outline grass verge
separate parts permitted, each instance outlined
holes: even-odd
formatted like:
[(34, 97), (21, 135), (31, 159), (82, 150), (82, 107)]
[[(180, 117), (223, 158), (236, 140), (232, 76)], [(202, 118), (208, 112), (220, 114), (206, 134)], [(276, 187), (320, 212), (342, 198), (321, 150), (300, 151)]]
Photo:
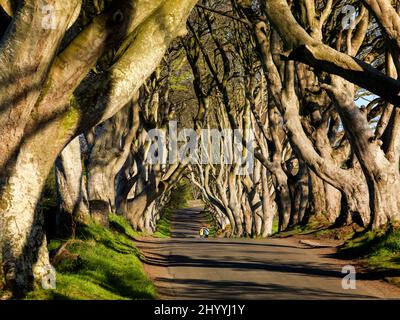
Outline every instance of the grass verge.
[(276, 235), (279, 231), (279, 220), (276, 216), (273, 221), (272, 230), (272, 235)]
[(384, 279), (400, 287), (400, 230), (391, 229), (387, 231), (382, 230), (376, 231), (371, 231), (357, 236), (350, 240), (338, 251), (337, 256), (344, 259), (360, 259), (361, 264), (366, 267), (375, 278)]
[(280, 232), (278, 232), (279, 224), (278, 219), (274, 219), (273, 232), (274, 230), (278, 231), (275, 234), (273, 233), (274, 236), (280, 238), (284, 238), (293, 236), (298, 235), (303, 235), (314, 234), (321, 230), (326, 230), (329, 226), (329, 225), (326, 221), (319, 219), (317, 219), (313, 217), (313, 218), (309, 220), (307, 224), (303, 225), (296, 225), (292, 227), (290, 227), (284, 231)]
[(157, 222), (157, 227), (156, 232), (152, 235), (153, 237), (162, 238), (170, 238), (171, 236), (171, 216), (173, 212), (174, 209), (168, 208), (164, 208), (163, 211), (161, 219)]
[(338, 255), (344, 258), (363, 258), (367, 264), (367, 266), (376, 270), (400, 270), (400, 229), (395, 230), (389, 230), (386, 232), (382, 230), (378, 231), (371, 231), (350, 240), (339, 250)]
[(209, 235), (209, 237), (214, 237), (217, 235), (218, 229), (218, 225), (216, 221), (208, 210), (204, 210), (201, 214), (203, 214), (206, 220), (206, 223), (210, 232)]
[(54, 240), (50, 242), (49, 247), (51, 254), (58, 251), (57, 257), (63, 256), (56, 265), (57, 275), (56, 290), (37, 290), (28, 294), (27, 299), (66, 299), (89, 300), (151, 299), (155, 298), (155, 290), (151, 281), (147, 278), (139, 258), (139, 251), (135, 246), (132, 238), (136, 234), (126, 221), (121, 216), (110, 215), (110, 229), (93, 223), (78, 228), (76, 239), (70, 241), (65, 247), (65, 252), (60, 253), (59, 248), (66, 243)]

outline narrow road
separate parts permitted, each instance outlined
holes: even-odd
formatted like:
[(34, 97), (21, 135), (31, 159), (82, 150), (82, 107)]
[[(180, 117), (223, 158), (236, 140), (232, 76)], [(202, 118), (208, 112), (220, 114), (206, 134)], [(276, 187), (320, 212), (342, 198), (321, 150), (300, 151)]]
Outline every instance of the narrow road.
[(400, 289), (380, 280), (363, 280), (363, 275), (358, 273), (355, 291), (342, 289), (342, 266), (350, 263), (329, 257), (335, 250), (331, 248), (319, 249), (306, 248), (294, 238), (282, 239), (273, 238), (264, 240), (240, 239), (222, 239), (216, 238), (200, 239), (198, 235), (199, 227), (205, 222), (201, 214), (202, 207), (192, 207), (175, 212), (172, 218), (172, 239), (143, 238), (138, 240), (137, 244), (146, 257), (145, 269), (156, 284), (159, 299), (352, 299), (400, 298)]

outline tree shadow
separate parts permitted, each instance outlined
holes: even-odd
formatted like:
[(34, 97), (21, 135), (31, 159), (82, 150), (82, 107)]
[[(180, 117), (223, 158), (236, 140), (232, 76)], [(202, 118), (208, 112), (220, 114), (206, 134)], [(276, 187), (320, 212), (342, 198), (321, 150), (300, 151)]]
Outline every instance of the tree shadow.
[(297, 296), (302, 299), (328, 299), (332, 300), (341, 299), (375, 299), (371, 295), (353, 294), (342, 292), (338, 292), (330, 290), (316, 289), (280, 284), (275, 284), (271, 283), (267, 284), (250, 281), (246, 281), (194, 279), (172, 279), (160, 277), (155, 279), (157, 286), (157, 293), (164, 298), (175, 298), (173, 290), (171, 293), (171, 287), (175, 286), (179, 287), (179, 299), (202, 299), (223, 300), (230, 299), (234, 300), (253, 299), (272, 299), (276, 300), (283, 299), (292, 299)]
[(8, 15), (3, 8), (3, 7), (0, 6), (0, 39), (2, 38), (8, 27), (11, 21), (11, 17), (8, 16)]

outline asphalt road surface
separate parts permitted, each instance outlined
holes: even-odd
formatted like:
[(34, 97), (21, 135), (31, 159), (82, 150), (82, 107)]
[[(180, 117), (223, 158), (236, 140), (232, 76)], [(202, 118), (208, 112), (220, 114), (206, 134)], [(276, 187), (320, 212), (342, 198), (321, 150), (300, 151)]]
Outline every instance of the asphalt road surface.
[(341, 273), (343, 265), (351, 264), (351, 261), (343, 261), (331, 258), (334, 248), (310, 248), (303, 245), (296, 238), (258, 240), (248, 239), (222, 239), (216, 238), (200, 239), (197, 232), (205, 220), (200, 214), (202, 207), (194, 207), (177, 211), (173, 216), (172, 239), (140, 238), (137, 243), (146, 258), (145, 269), (154, 282), (160, 299), (324, 299), (359, 299), (400, 298), (400, 289), (380, 280), (371, 279), (357, 269), (356, 290), (346, 290), (342, 288), (342, 280), (345, 275)]

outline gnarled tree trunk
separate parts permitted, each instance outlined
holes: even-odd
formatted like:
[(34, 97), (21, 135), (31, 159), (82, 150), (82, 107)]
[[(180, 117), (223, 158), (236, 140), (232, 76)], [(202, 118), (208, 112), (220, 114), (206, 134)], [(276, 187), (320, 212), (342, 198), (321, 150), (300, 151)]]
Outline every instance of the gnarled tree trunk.
[(136, 135), (139, 125), (139, 106), (137, 101), (138, 93), (132, 103), (128, 103), (124, 108), (111, 118), (96, 128), (96, 133), (88, 163), (88, 194), (90, 209), (92, 215), (94, 219), (102, 224), (107, 225), (108, 218), (108, 214), (116, 211), (116, 190), (115, 181), (118, 173), (122, 168), (128, 157), (130, 152), (131, 144)]
[[(383, 141), (375, 139), (374, 134), (367, 120), (366, 115), (361, 112), (354, 103), (354, 86), (345, 80), (336, 76), (332, 76), (332, 84), (326, 87), (330, 93), (340, 116), (341, 116), (344, 126), (350, 133), (350, 141), (360, 162), (362, 168), (367, 181), (370, 196), (369, 201), (372, 213), (371, 227), (376, 228), (384, 226), (389, 223), (393, 223), (397, 224), (400, 220), (400, 200), (398, 196), (400, 189), (400, 176), (398, 164), (398, 160), (388, 158), (381, 146)], [(399, 145), (395, 149), (395, 153), (398, 158), (399, 152)]]
[(57, 202), (58, 206), (55, 219), (56, 229), (56, 235), (63, 237), (67, 237), (74, 235), (76, 223), (80, 221), (87, 221), (89, 214), (86, 186), (85, 180), (83, 174), (81, 152), (80, 138), (76, 137), (66, 146), (57, 159), (55, 165), (57, 196)]

